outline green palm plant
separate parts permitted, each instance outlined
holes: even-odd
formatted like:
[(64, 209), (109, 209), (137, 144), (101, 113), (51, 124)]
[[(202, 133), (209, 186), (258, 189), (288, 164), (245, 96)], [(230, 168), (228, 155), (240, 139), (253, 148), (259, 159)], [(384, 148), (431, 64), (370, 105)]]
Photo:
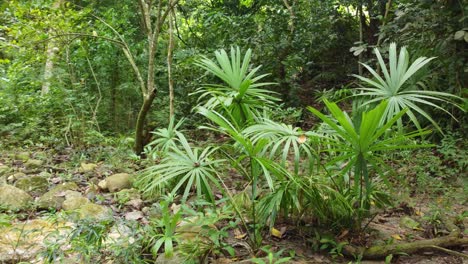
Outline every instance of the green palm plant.
[(264, 119), (258, 123), (246, 128), (243, 133), (252, 139), (254, 143), (262, 139), (266, 139), (267, 143), (264, 150), (269, 150), (270, 154), (270, 159), (273, 159), (275, 156), (280, 155), (280, 159), (283, 166), (285, 166), (286, 161), (287, 161), (291, 151), (294, 158), (294, 170), (295, 174), (299, 174), (299, 167), (301, 159), (301, 155), (305, 156), (306, 160), (309, 165), (309, 172), (311, 172), (315, 158), (312, 147), (308, 143), (306, 135), (300, 128), (281, 123), (277, 123), (268, 119)]
[(379, 153), (397, 149), (406, 149), (422, 147), (427, 145), (408, 144), (409, 139), (428, 134), (431, 131), (425, 130), (421, 130), (414, 132), (404, 134), (399, 132), (387, 137), (389, 129), (406, 113), (407, 109), (401, 110), (389, 120), (385, 121), (387, 117), (388, 101), (383, 101), (373, 109), (369, 111), (364, 111), (358, 122), (354, 124), (350, 117), (335, 104), (325, 100), (325, 103), (331, 114), (332, 118), (323, 114), (313, 107), (308, 107), (309, 110), (332, 128), (340, 140), (331, 140), (326, 143), (334, 146), (334, 148), (325, 150), (339, 153), (336, 157), (329, 161), (327, 165), (334, 164), (341, 161), (345, 164), (340, 171), (340, 175), (344, 175), (353, 170), (354, 176), (354, 184), (351, 188), (352, 194), (357, 197), (359, 203), (359, 207), (364, 214), (357, 217), (361, 219), (370, 208), (372, 194), (374, 189), (369, 174), (368, 166), (370, 166), (379, 173), (381, 177), (385, 176), (382, 168), (388, 168), (380, 157)]
[[(414, 62), (410, 64), (409, 59), (409, 54), (406, 47), (402, 47), (397, 58), (397, 47), (395, 43), (391, 43), (389, 49), (389, 67), (387, 67), (380, 52), (376, 47), (375, 52), (379, 65), (383, 73), (383, 77), (367, 64), (362, 64), (371, 74), (373, 79), (368, 78), (358, 75), (353, 75), (368, 86), (357, 89), (361, 91), (354, 96), (361, 96), (370, 97), (370, 99), (364, 102), (362, 106), (368, 105), (375, 102), (388, 101), (381, 124), (389, 121), (403, 109), (408, 108), (406, 114), (417, 128), (421, 130), (421, 126), (416, 115), (419, 114), (423, 117), (431, 122), (438, 131), (442, 132), (440, 127), (428, 113), (421, 108), (422, 105), (433, 107), (446, 113), (455, 118), (452, 114), (440, 106), (435, 102), (443, 102), (452, 104), (458, 107), (451, 99), (461, 99), (458, 97), (448, 93), (420, 89), (426, 85), (419, 81), (416, 74), (434, 58), (419, 57)], [(401, 118), (397, 121), (400, 129), (403, 127)]]
[(156, 139), (152, 141), (145, 147), (145, 151), (146, 155), (147, 155), (153, 159), (155, 159), (159, 156), (168, 152), (172, 148), (177, 148), (178, 140), (177, 133), (185, 120), (186, 119), (182, 119), (175, 123), (175, 119), (176, 118), (172, 117), (167, 128), (158, 129), (154, 132), (150, 132), (156, 136)]
[(176, 194), (181, 188), (185, 187), (182, 198), (184, 202), (190, 193), (191, 189), (194, 185), (199, 196), (205, 195), (206, 199), (212, 202), (214, 201), (213, 192), (211, 188), (212, 184), (219, 187), (219, 184), (215, 175), (217, 166), (224, 162), (224, 160), (212, 158), (212, 154), (216, 151), (217, 148), (209, 147), (202, 149), (196, 148), (192, 148), (182, 133), (176, 132), (180, 146), (171, 148), (164, 159), (162, 159), (160, 163), (143, 170), (137, 180), (136, 185), (140, 187), (145, 195), (150, 196), (155, 193), (160, 193), (162, 189), (168, 188), (169, 185), (173, 184), (171, 194)]
[(233, 118), (236, 123), (243, 125), (251, 122), (254, 118), (259, 116), (262, 109), (267, 106), (274, 106), (279, 99), (273, 96), (275, 93), (262, 87), (274, 84), (269, 82), (258, 82), (269, 74), (256, 75), (261, 66), (249, 70), (252, 51), (249, 48), (241, 61), (241, 52), (238, 46), (235, 50), (232, 46), (230, 52), (230, 58), (225, 50), (220, 50), (215, 52), (216, 62), (205, 57), (198, 61), (196, 65), (206, 70), (214, 75), (224, 81), (226, 85), (220, 85), (210, 84), (197, 90), (195, 93), (199, 95), (199, 100), (205, 100), (203, 106), (208, 109), (212, 109), (223, 113), (226, 112)]
[(259, 223), (257, 208), (257, 203), (256, 199), (258, 194), (258, 186), (263, 180), (272, 192), (275, 188), (275, 181), (290, 177), (289, 172), (282, 166), (264, 155), (264, 149), (268, 142), (266, 139), (260, 139), (254, 142), (240, 130), (236, 123), (231, 122), (219, 112), (202, 107), (198, 107), (198, 113), (204, 116), (214, 123), (217, 126), (205, 127), (201, 127), (225, 134), (235, 141), (235, 144), (229, 145), (234, 147), (239, 156), (233, 157), (226, 151), (224, 152), (231, 161), (234, 168), (247, 179), (251, 182), (252, 211), (253, 231), (251, 237), (252, 247), (257, 248), (261, 243), (261, 236), (259, 232), (265, 223)]

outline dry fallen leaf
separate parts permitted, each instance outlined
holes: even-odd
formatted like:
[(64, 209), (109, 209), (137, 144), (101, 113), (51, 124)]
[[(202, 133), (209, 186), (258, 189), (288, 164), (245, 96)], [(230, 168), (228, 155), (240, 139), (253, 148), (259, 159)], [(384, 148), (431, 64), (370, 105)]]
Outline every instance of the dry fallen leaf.
[(336, 238), (339, 240), (343, 239), (349, 232), (349, 230), (347, 229), (343, 230), (342, 233)]
[(281, 231), (274, 228), (272, 228), (271, 231), (272, 232), (270, 232), (273, 237), (281, 238), (283, 234)]
[(397, 240), (402, 240), (401, 236), (398, 234), (393, 234), (395, 235), (391, 235), (391, 237)]
[(245, 238), (247, 234), (242, 232), (238, 229), (235, 229), (234, 232), (234, 237), (237, 239), (241, 239)]

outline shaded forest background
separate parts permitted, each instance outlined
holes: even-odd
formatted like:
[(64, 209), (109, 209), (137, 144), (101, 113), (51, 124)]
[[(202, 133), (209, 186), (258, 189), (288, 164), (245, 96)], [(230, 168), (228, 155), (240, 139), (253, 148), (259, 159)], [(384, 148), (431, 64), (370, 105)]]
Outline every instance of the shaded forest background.
[[(348, 97), (356, 85), (352, 73), (363, 74), (360, 62), (376, 65), (372, 47), (378, 47), (384, 51), (392, 41), (407, 46), (414, 58), (422, 56), (438, 58), (425, 70), (424, 84), (434, 90), (451, 93), (462, 97), (466, 96), (466, 66), (468, 33), (466, 22), (467, 7), (459, 0), (433, 1), (374, 1), (253, 0), (185, 0), (178, 3), (161, 25), (154, 61), (155, 97), (144, 123), (143, 144), (149, 141), (148, 132), (157, 127), (165, 127), (169, 121), (168, 46), (173, 35), (171, 78), (173, 82), (175, 116), (189, 116), (198, 99), (190, 94), (205, 83), (211, 83), (216, 80), (193, 63), (203, 55), (208, 55), (221, 48), (236, 46), (253, 49), (252, 64), (263, 65), (262, 73), (271, 73), (267, 80), (276, 83), (272, 89), (280, 93), (285, 109), (277, 114), (299, 121), (307, 120), (299, 108), (319, 103), (325, 98), (335, 101)], [(138, 1), (15, 1), (5, 1), (0, 7), (0, 134), (4, 138), (20, 142), (25, 141), (87, 146), (104, 141), (106, 136), (133, 133), (142, 107), (143, 97), (134, 65), (146, 79), (148, 68), (148, 27)], [(446, 109), (459, 118), (460, 124), (433, 109), (427, 109), (433, 117), (445, 129), (459, 129), (461, 124), (466, 124), (464, 115), (452, 105)], [(135, 65), (131, 64), (127, 58), (122, 42), (133, 56)], [(198, 117), (192, 116), (186, 125), (195, 127)], [(157, 19), (158, 14), (150, 10), (149, 19)]]

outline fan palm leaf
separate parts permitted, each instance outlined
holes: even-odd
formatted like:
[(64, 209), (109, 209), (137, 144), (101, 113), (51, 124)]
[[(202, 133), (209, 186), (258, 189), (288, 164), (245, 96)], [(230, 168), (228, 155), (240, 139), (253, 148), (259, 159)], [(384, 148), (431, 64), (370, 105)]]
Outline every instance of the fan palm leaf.
[[(403, 109), (407, 108), (406, 114), (414, 125), (419, 129), (422, 129), (417, 114), (431, 122), (438, 131), (442, 132), (441, 128), (427, 112), (421, 108), (422, 105), (433, 107), (446, 113), (455, 118), (451, 113), (439, 106), (436, 102), (442, 102), (452, 104), (458, 107), (451, 99), (461, 99), (454, 95), (447, 93), (419, 89), (425, 86), (420, 82), (413, 80), (417, 72), (430, 63), (434, 58), (419, 57), (413, 63), (409, 64), (409, 54), (405, 46), (401, 48), (398, 55), (396, 43), (391, 43), (389, 49), (389, 65), (387, 66), (379, 50), (376, 47), (375, 52), (379, 65), (382, 70), (383, 76), (378, 73), (367, 64), (361, 64), (371, 73), (373, 79), (358, 75), (352, 75), (369, 86), (357, 88), (361, 91), (354, 96), (365, 96), (371, 98), (361, 105), (363, 106), (385, 100), (389, 101), (384, 113), (384, 117), (381, 121), (381, 125), (389, 120)], [(403, 127), (401, 118), (397, 122), (400, 129)]]

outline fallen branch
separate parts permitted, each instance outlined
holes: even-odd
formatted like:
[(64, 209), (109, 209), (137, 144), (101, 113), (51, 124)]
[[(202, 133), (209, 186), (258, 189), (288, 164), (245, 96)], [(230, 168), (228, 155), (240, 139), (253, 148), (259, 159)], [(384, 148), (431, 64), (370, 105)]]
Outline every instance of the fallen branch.
[[(352, 246), (353, 245), (346, 245), (343, 249), (343, 253), (348, 256), (354, 256), (352, 257), (362, 256), (363, 259), (382, 259), (391, 254), (396, 255), (404, 253), (409, 254), (425, 250), (432, 250), (436, 249), (453, 255), (454, 251), (445, 249), (449, 247), (464, 246), (468, 245), (468, 237), (461, 236), (461, 233), (459, 228), (451, 222), (447, 221), (447, 222), (444, 221), (450, 232), (449, 235), (432, 239), (422, 240), (412, 242), (373, 246), (369, 248)], [(467, 254), (456, 252), (458, 257), (468, 258)]]

